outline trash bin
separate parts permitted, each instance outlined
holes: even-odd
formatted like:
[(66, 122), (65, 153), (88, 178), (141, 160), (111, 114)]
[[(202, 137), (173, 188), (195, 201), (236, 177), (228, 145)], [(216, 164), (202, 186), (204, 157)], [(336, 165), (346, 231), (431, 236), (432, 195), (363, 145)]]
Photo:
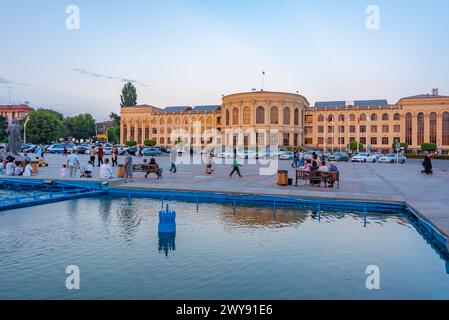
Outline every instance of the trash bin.
[(124, 178), (125, 176), (125, 169), (124, 165), (118, 165), (118, 177), (120, 178)]
[(39, 164), (38, 162), (34, 162), (30, 165), (32, 166), (33, 173), (35, 176), (38, 172), (39, 170)]
[(278, 185), (283, 186), (287, 186), (288, 184), (288, 171), (283, 170), (279, 170), (278, 173)]

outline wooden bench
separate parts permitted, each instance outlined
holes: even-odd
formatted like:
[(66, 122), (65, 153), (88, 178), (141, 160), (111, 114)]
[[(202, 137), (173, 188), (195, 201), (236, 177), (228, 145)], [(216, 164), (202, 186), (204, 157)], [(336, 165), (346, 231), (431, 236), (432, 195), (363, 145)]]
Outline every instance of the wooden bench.
[(296, 170), (296, 186), (298, 186), (298, 181), (306, 181), (313, 185), (317, 185), (321, 186), (323, 182), (325, 185), (338, 183), (338, 189), (340, 186), (340, 176), (339, 172), (328, 172), (314, 171), (300, 170)]
[(133, 172), (141, 172), (145, 173), (145, 178), (147, 178), (149, 174), (153, 173), (157, 175), (158, 179), (162, 179), (162, 171), (157, 164), (135, 164), (137, 165), (133, 165)]

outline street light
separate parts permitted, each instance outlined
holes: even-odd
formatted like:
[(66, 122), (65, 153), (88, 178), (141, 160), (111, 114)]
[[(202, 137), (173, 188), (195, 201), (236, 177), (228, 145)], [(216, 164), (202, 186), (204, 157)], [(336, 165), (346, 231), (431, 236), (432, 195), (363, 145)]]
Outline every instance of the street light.
[(27, 116), (24, 122), (24, 144), (26, 144), (26, 131), (27, 125), (30, 119), (29, 116)]

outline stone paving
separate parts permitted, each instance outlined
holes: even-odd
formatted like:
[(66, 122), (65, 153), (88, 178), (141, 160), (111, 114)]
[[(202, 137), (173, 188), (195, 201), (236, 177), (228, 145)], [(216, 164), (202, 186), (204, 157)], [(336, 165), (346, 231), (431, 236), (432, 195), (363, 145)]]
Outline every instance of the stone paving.
[[(203, 191), (280, 195), (359, 200), (406, 202), (426, 217), (448, 236), (449, 234), (449, 209), (447, 205), (447, 200), (449, 196), (449, 172), (446, 168), (448, 162), (437, 162), (434, 176), (425, 176), (420, 173), (421, 169), (420, 162), (415, 160), (403, 165), (393, 164), (337, 163), (341, 174), (341, 184), (340, 189), (321, 188), (305, 185), (282, 187), (277, 185), (276, 175), (265, 176), (259, 174), (260, 165), (254, 164), (245, 164), (241, 167), (242, 179), (235, 175), (230, 179), (229, 174), (232, 168), (231, 164), (218, 164), (214, 166), (215, 171), (213, 175), (206, 175), (204, 165), (200, 164), (191, 165), (185, 164), (178, 165), (178, 170), (176, 174), (168, 172), (170, 165), (168, 157), (164, 156), (156, 159), (164, 171), (162, 180), (157, 180), (154, 175), (145, 180), (143, 173), (135, 174), (133, 183), (125, 184), (122, 179), (115, 179), (112, 183), (124, 188), (152, 188)], [(59, 168), (65, 161), (63, 155), (46, 155), (51, 167), (41, 169), (37, 178), (54, 179), (59, 179)], [(279, 169), (289, 170), (289, 177), (294, 179), (295, 169), (291, 168), (290, 161), (279, 161)], [(133, 163), (142, 163), (142, 158), (135, 157)], [(87, 163), (87, 156), (81, 156), (83, 166)], [(94, 169), (94, 177), (98, 177), (98, 168)], [(123, 162), (123, 157), (119, 157), (119, 164)]]

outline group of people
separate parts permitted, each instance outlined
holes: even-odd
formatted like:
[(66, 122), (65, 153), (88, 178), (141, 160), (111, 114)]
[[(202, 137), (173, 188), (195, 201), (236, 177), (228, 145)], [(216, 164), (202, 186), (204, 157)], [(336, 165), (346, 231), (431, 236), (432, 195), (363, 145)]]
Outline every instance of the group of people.
[(7, 176), (20, 176), (31, 177), (33, 174), (33, 169), (30, 160), (21, 161), (17, 160), (12, 156), (8, 156), (4, 161), (0, 162), (0, 174), (4, 174)]
[(296, 168), (304, 166), (305, 162), (305, 155), (303, 151), (300, 151), (297, 149), (294, 150), (293, 163), (290, 165), (294, 168)]
[[(67, 162), (61, 166), (60, 173), (61, 178), (65, 178), (68, 172), (68, 177), (72, 178), (76, 178), (78, 175), (78, 170), (80, 170), (80, 178), (93, 178), (93, 173), (94, 159), (91, 157), (86, 166), (85, 165), (82, 169), (80, 163), (80, 158), (76, 150), (72, 150), (72, 151), (67, 157)], [(101, 156), (101, 164), (99, 164), (100, 169), (99, 175), (100, 179), (106, 179), (104, 180), (112, 179), (113, 177), (112, 167), (108, 158), (104, 159)]]

